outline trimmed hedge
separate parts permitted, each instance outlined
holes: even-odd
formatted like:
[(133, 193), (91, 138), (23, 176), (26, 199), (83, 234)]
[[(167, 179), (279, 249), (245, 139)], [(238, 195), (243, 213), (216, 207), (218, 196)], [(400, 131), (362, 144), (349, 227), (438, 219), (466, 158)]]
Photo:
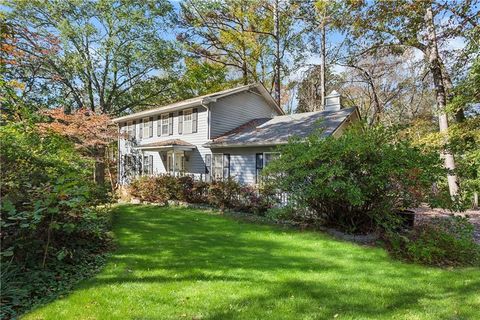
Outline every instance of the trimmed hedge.
[(171, 175), (160, 175), (149, 177), (141, 177), (135, 180), (130, 184), (129, 191), (132, 196), (144, 201), (165, 204), (169, 200), (176, 200), (191, 203), (202, 203), (214, 206), (221, 210), (230, 209), (263, 215), (269, 209), (275, 206), (278, 202), (275, 194), (264, 189), (260, 188), (259, 189), (249, 186), (244, 186), (232, 179), (208, 182), (196, 181), (190, 176), (175, 177)]

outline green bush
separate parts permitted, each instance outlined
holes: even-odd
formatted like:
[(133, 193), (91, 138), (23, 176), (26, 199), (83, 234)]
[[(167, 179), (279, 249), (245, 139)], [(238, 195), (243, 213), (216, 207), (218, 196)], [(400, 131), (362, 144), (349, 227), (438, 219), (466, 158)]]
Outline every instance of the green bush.
[(401, 235), (393, 233), (389, 234), (387, 238), (388, 249), (397, 257), (412, 262), (438, 266), (464, 266), (473, 265), (480, 266), (480, 246), (474, 240), (474, 226), (469, 222), (467, 218), (458, 216), (454, 216), (446, 218), (435, 218), (427, 223), (417, 226), (406, 234)]
[(445, 174), (437, 153), (423, 153), (410, 145), (408, 141), (396, 141), (394, 133), (381, 128), (367, 129), (357, 127), (348, 130), (340, 137), (323, 137), (321, 132), (314, 133), (306, 140), (292, 139), (289, 144), (278, 149), (282, 156), (271, 162), (264, 171), (265, 176), (264, 181), (272, 189), (287, 192), (297, 208), (307, 208), (305, 219), (337, 228), (348, 232), (359, 233), (375, 231), (379, 228), (388, 229), (395, 220), (391, 218), (397, 209), (413, 207), (422, 202), (429, 202), (433, 197), (432, 184)]
[[(2, 178), (0, 207), (1, 247), (0, 262), (2, 266), (2, 305), (2, 317), (14, 317), (17, 312), (25, 309), (40, 298), (45, 299), (54, 295), (64, 283), (76, 277), (79, 266), (106, 251), (109, 245), (109, 215), (96, 207), (107, 200), (91, 181), (91, 162), (81, 157), (70, 142), (56, 135), (37, 132), (35, 125), (20, 123), (8, 123), (0, 128), (0, 159), (2, 170)], [(49, 292), (45, 291), (42, 284), (48, 283)]]

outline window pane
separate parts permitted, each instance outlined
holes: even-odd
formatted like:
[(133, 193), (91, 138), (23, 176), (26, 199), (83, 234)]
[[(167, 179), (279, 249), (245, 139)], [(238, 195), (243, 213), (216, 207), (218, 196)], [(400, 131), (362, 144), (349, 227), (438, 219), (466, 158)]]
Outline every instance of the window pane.
[(189, 110), (184, 110), (183, 115), (183, 119), (184, 133), (192, 133), (192, 109), (187, 109)]
[(276, 152), (273, 152), (269, 153), (265, 153), (264, 158), (264, 162), (265, 166), (267, 166), (269, 162), (270, 162), (276, 159), (279, 155), (280, 154)]

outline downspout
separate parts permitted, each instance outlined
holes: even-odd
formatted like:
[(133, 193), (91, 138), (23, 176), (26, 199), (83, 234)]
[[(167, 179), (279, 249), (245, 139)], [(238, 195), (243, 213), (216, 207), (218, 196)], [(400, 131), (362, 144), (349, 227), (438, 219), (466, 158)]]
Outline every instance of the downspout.
[(207, 139), (210, 140), (211, 132), (211, 122), (210, 124), (211, 118), (211, 111), (209, 106), (202, 101), (201, 104), (201, 106), (205, 108), (207, 111)]

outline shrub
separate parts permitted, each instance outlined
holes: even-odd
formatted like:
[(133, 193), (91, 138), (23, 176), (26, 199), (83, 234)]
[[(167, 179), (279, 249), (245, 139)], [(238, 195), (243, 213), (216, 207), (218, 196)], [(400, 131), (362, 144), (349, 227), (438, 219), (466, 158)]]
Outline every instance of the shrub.
[(183, 201), (191, 203), (207, 203), (222, 209), (232, 209), (259, 214), (263, 214), (278, 202), (274, 193), (266, 189), (257, 189), (251, 186), (243, 186), (234, 180), (230, 179), (219, 181), (214, 181), (210, 183), (199, 181), (194, 181), (192, 177), (188, 176), (176, 177), (169, 175), (162, 175), (153, 177), (141, 177), (133, 181), (130, 186), (130, 194), (138, 198), (143, 201), (163, 203), (171, 199)]
[(194, 181), (191, 194), (187, 197), (187, 201), (194, 203), (208, 203), (208, 195), (209, 183), (202, 181)]
[(269, 209), (275, 206), (278, 202), (275, 193), (268, 189), (264, 188), (258, 188), (248, 185), (240, 186), (238, 193), (238, 200), (235, 209), (241, 211), (253, 213), (259, 215), (264, 215), (267, 211)]
[(310, 219), (349, 232), (361, 233), (391, 227), (392, 216), (397, 209), (412, 207), (431, 200), (433, 196), (431, 186), (444, 172), (437, 153), (423, 153), (410, 145), (408, 141), (395, 141), (394, 133), (381, 128), (368, 129), (352, 128), (339, 137), (324, 137), (320, 131), (313, 134), (306, 140), (293, 139), (279, 150), (282, 156), (271, 162), (264, 171), (266, 184), (271, 188), (289, 193), (292, 201), (299, 208), (310, 208), (316, 216)]
[(144, 176), (134, 180), (130, 185), (130, 191), (131, 195), (143, 201), (159, 203), (166, 203), (170, 199), (170, 195), (169, 191), (164, 183), (164, 179), (161, 177), (150, 177)]
[[(92, 162), (82, 157), (70, 142), (55, 134), (39, 134), (35, 126), (21, 122), (19, 123), (8, 123), (0, 128), (0, 160), (2, 168), (2, 178), (0, 206), (1, 247), (0, 262), (5, 270), (11, 271), (1, 273), (2, 293), (7, 291), (9, 295), (2, 295), (2, 317), (14, 317), (16, 313), (26, 308), (39, 299), (48, 298), (67, 282), (71, 284), (73, 279), (79, 274), (79, 266), (106, 251), (109, 244), (109, 216), (96, 206), (110, 200), (93, 184), (91, 172)], [(93, 269), (86, 265), (87, 270)]]
[(430, 222), (418, 226), (406, 234), (402, 235), (391, 233), (387, 238), (388, 249), (397, 257), (410, 261), (429, 265), (444, 266), (453, 266), (480, 265), (480, 246), (473, 239), (474, 227), (465, 217), (453, 216), (446, 218), (434, 218)]
[(241, 188), (240, 184), (234, 180), (229, 178), (229, 179), (211, 182), (209, 186), (208, 193), (208, 199), (209, 203), (217, 207), (223, 211), (228, 208), (234, 208), (238, 207), (239, 200), (238, 196)]

